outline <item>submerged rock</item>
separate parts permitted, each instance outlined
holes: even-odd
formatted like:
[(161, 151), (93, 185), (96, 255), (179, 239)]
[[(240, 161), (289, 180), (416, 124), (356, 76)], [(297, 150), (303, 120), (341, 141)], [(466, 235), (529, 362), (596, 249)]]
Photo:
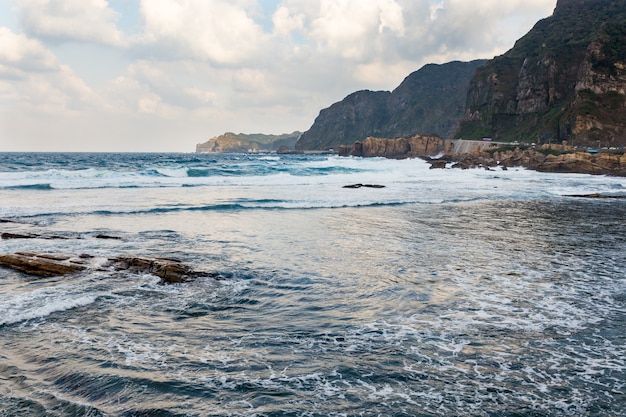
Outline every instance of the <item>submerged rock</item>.
[(567, 197), (582, 198), (587, 198), (606, 199), (626, 199), (626, 195), (614, 195), (598, 193), (591, 193), (589, 194), (580, 194), (566, 195)]
[(202, 276), (206, 276), (218, 279), (220, 274), (197, 271), (175, 259), (159, 258), (123, 257), (112, 258), (108, 260), (116, 271), (125, 270), (129, 272), (138, 274), (147, 273), (160, 277), (163, 283), (171, 284), (176, 283), (187, 282)]
[(46, 235), (34, 234), (26, 233), (28, 234), (16, 233), (5, 232), (0, 234), (0, 238), (5, 240), (12, 239), (67, 239), (67, 237), (55, 235)]
[(348, 188), (355, 189), (364, 187), (367, 188), (385, 188), (385, 186), (384, 185), (372, 184), (365, 184), (357, 183), (359, 184), (356, 184), (346, 185), (341, 188)]
[(73, 255), (45, 253), (41, 254), (29, 252), (19, 252), (12, 254), (0, 255), (0, 266), (9, 268), (33, 275), (40, 276), (58, 276), (71, 274), (84, 271), (88, 266), (84, 258), (72, 256)]
[(135, 274), (151, 274), (161, 278), (161, 283), (166, 284), (188, 282), (200, 277), (209, 277), (220, 280), (220, 274), (202, 271), (197, 271), (175, 259), (140, 257), (129, 257), (123, 256), (111, 258), (107, 258), (99, 264), (94, 261), (95, 257), (87, 254), (75, 255), (49, 253), (17, 252), (13, 254), (0, 255), (0, 266), (37, 276), (61, 276), (73, 274), (90, 269), (118, 271), (125, 271)]

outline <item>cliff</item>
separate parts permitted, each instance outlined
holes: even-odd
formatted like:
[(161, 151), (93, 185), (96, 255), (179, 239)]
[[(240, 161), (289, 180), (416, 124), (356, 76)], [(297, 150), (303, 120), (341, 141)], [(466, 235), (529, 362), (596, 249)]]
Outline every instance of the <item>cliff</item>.
[(426, 136), (417, 134), (414, 135), (396, 138), (384, 138), (368, 137), (362, 141), (357, 141), (351, 146), (343, 145), (339, 147), (338, 154), (342, 156), (373, 157), (382, 157), (395, 159), (418, 158), (427, 158), (437, 155), (445, 150), (445, 141), (437, 136)]
[(340, 156), (375, 157), (382, 157), (394, 159), (419, 158), (428, 160), (432, 164), (431, 168), (445, 168), (451, 163), (453, 168), (481, 168), (490, 169), (497, 167), (504, 169), (511, 167), (523, 167), (543, 172), (593, 174), (600, 175), (626, 176), (626, 152), (617, 150), (608, 150), (596, 153), (581, 151), (567, 144), (546, 144), (539, 146), (533, 146), (526, 144), (506, 144), (483, 141), (459, 140), (444, 140), (436, 136), (414, 135), (396, 138), (383, 138), (369, 137), (361, 141), (357, 141), (351, 146), (340, 145), (338, 152)]
[(300, 136), (301, 132), (296, 131), (292, 133), (279, 135), (251, 134), (237, 134), (230, 132), (224, 134), (210, 139), (206, 142), (196, 145), (196, 152), (201, 153), (249, 152), (275, 151), (282, 147), (293, 149), (297, 140)]
[(626, 146), (626, 0), (559, 0), (552, 16), (538, 22), (532, 30), (518, 41), (512, 49), (478, 69), (469, 84), (465, 114), (456, 137), (470, 139), (490, 137), (500, 141), (533, 141), (537, 143), (559, 143), (566, 139), (571, 145), (606, 146)]
[[(474, 147), (470, 152), (456, 152), (448, 146), (447, 151), (441, 158), (447, 162), (453, 162), (455, 168), (474, 168), (481, 167), (487, 169), (498, 167), (505, 169), (509, 167), (523, 167), (543, 172), (566, 173), (574, 173), (603, 175), (626, 176), (626, 154), (621, 151), (609, 151), (597, 153), (591, 153), (584, 151), (580, 151), (573, 147), (565, 144), (545, 144), (538, 147), (503, 145), (492, 145), (488, 147)], [(469, 143), (480, 143), (469, 141)]]
[(464, 112), (467, 87), (475, 69), (487, 61), (477, 60), (470, 62), (452, 62), (441, 65), (430, 64), (407, 76), (401, 84), (391, 92), (362, 90), (351, 94), (341, 101), (322, 110), (309, 130), (303, 133), (296, 145), (296, 149), (305, 150), (319, 150), (347, 145), (370, 136), (387, 137), (408, 136), (419, 133), (435, 134), (444, 137), (452, 137)]

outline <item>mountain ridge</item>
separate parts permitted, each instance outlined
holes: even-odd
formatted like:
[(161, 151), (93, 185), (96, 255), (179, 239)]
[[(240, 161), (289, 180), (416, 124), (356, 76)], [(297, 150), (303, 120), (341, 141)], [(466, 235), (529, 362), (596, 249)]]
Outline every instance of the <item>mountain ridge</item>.
[(444, 64), (428, 64), (410, 74), (392, 92), (363, 90), (355, 92), (326, 108), (321, 110), (310, 129), (304, 132), (296, 144), (296, 149), (305, 150), (336, 148), (342, 145), (349, 145), (370, 136), (389, 137), (398, 137), (421, 133), (436, 134), (442, 136), (452, 136), (464, 111), (466, 87), (476, 68), (487, 60), (475, 60), (468, 62), (454, 61)]

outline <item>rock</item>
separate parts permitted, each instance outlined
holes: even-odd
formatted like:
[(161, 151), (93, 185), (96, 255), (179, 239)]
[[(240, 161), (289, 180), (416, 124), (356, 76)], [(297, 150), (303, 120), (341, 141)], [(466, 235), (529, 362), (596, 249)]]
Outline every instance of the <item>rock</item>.
[(593, 193), (589, 194), (584, 194), (566, 195), (566, 197), (583, 198), (607, 199), (626, 199), (626, 195), (610, 195), (599, 193)]
[(39, 236), (37, 235), (31, 234), (27, 234), (11, 233), (5, 232), (0, 235), (1, 238), (6, 240), (11, 239), (23, 239), (36, 238)]
[(94, 236), (97, 239), (102, 239), (115, 240), (119, 240), (123, 239), (121, 237), (113, 236), (102, 234), (98, 234)]
[(11, 239), (63, 239), (67, 239), (67, 237), (54, 235), (48, 235), (50, 236), (35, 234), (29, 234), (13, 233), (5, 232), (0, 235), (1, 238), (6, 240)]
[(429, 169), (445, 169), (446, 167), (447, 161), (445, 160), (433, 160), (432, 162), (431, 160), (431, 165)]
[(85, 262), (82, 258), (74, 257), (70, 255), (56, 254), (40, 254), (28, 252), (18, 252), (13, 254), (0, 255), (0, 266), (6, 267), (33, 275), (40, 276), (54, 276), (67, 275), (83, 271), (88, 268)]
[(126, 270), (133, 273), (140, 274), (151, 274), (160, 277), (163, 283), (177, 283), (190, 281), (200, 276), (211, 276), (215, 277), (218, 275), (204, 273), (192, 270), (189, 266), (183, 264), (179, 261), (174, 259), (158, 258), (124, 257), (119, 257), (110, 259), (111, 264), (115, 270)]
[(64, 276), (96, 268), (100, 270), (125, 271), (135, 274), (151, 274), (161, 278), (161, 283), (167, 284), (187, 282), (202, 276), (220, 279), (220, 275), (216, 273), (197, 271), (175, 259), (157, 258), (131, 257), (124, 256), (109, 258), (100, 266), (93, 264), (94, 255), (82, 254), (78, 256), (65, 254), (24, 252), (18, 252), (13, 254), (0, 255), (0, 266), (37, 276)]
[(364, 140), (355, 142), (351, 147), (340, 146), (338, 150), (339, 156), (376, 157), (383, 157), (393, 159), (420, 158), (426, 158), (435, 155), (443, 150), (445, 144), (443, 140), (436, 136), (414, 135), (410, 136), (395, 138), (386, 138), (368, 137)]
[(369, 188), (385, 188), (385, 186), (384, 185), (372, 184), (362, 184), (358, 183), (358, 184), (347, 185), (342, 187), (343, 188), (350, 188), (355, 189), (364, 187)]

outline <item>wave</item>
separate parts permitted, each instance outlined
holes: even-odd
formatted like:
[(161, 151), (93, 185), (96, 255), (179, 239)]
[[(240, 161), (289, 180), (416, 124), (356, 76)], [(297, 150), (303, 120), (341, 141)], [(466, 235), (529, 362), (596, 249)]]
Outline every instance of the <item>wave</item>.
[(0, 297), (0, 326), (18, 323), (29, 320), (45, 317), (57, 312), (60, 312), (84, 306), (94, 303), (98, 296), (93, 294), (76, 294), (72, 291), (67, 291), (67, 288), (45, 288), (17, 295), (15, 293), (9, 294), (5, 297)]
[[(388, 207), (401, 206), (415, 203), (415, 201), (368, 202), (341, 202), (337, 203), (329, 202), (312, 202), (279, 200), (275, 201), (269, 200), (266, 201), (261, 200), (254, 202), (226, 203), (196, 206), (178, 207), (160, 207), (119, 210), (102, 210), (82, 211), (78, 213), (56, 212), (41, 213), (21, 216), (21, 218), (49, 216), (55, 217), (72, 216), (77, 214), (84, 215), (112, 216), (123, 215), (142, 215), (161, 214), (183, 212), (209, 212), (214, 211), (229, 212), (253, 210), (305, 210), (324, 209), (374, 207)], [(434, 204), (441, 203), (444, 201), (439, 200), (437, 201), (424, 201), (423, 204)]]
[(39, 183), (37, 184), (30, 184), (11, 186), (3, 187), (6, 189), (11, 189), (38, 190), (52, 190), (53, 188), (52, 184), (48, 183)]

